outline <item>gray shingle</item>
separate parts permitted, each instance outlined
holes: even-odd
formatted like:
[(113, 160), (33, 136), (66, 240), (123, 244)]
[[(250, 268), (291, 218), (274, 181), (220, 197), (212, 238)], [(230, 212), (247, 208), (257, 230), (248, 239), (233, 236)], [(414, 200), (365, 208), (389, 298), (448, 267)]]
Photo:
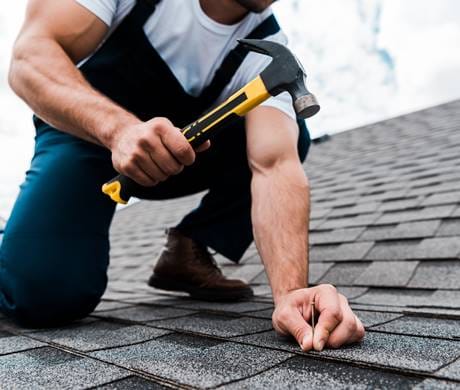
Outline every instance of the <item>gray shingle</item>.
[(310, 257), (312, 261), (344, 261), (359, 260), (363, 258), (373, 245), (373, 242), (362, 242), (358, 243), (347, 243), (339, 245), (316, 245), (311, 248)]
[(171, 308), (156, 306), (137, 306), (130, 308), (113, 310), (105, 312), (98, 312), (93, 314), (98, 317), (107, 318), (113, 318), (122, 320), (126, 320), (138, 322), (143, 322), (168, 318), (183, 316), (193, 313), (191, 311), (175, 308)]
[(379, 209), (379, 211), (390, 211), (403, 210), (409, 208), (413, 208), (419, 206), (419, 205), (421, 201), (419, 197), (406, 197), (408, 198), (390, 199), (382, 203)]
[(459, 203), (460, 203), (460, 191), (455, 191), (451, 192), (448, 192), (438, 193), (428, 196), (421, 204), (425, 206), (446, 204)]
[(389, 225), (371, 226), (367, 227), (359, 238), (360, 241), (374, 241), (385, 240), (394, 238), (394, 231), (397, 225), (395, 224), (391, 224)]
[(94, 352), (90, 355), (99, 359), (119, 364), (187, 385), (201, 387), (207, 387), (216, 386), (231, 381), (244, 378), (258, 373), (284, 361), (293, 355), (287, 353), (268, 350), (255, 347), (214, 340), (195, 336), (174, 334), (140, 344), (103, 351)]
[(273, 312), (274, 308), (269, 308), (271, 309), (260, 310), (262, 311), (257, 311), (246, 313), (244, 314), (247, 316), (258, 318), (271, 319), (272, 317)]
[(396, 240), (416, 238), (424, 238), (434, 236), (440, 224), (440, 220), (427, 220), (425, 221), (420, 221), (401, 223), (397, 225), (394, 224), (390, 225), (380, 225), (368, 227), (364, 233), (359, 238), (359, 240), (367, 241), (376, 240), (374, 241), (387, 240)]
[(374, 327), (373, 329), (386, 332), (420, 336), (446, 338), (451, 339), (455, 336), (460, 336), (460, 320), (433, 318), (405, 316), (405, 317), (397, 319), (388, 323)]
[(187, 299), (180, 299), (175, 301), (175, 307), (180, 308), (192, 310), (201, 310), (216, 312), (242, 313), (256, 310), (269, 308), (271, 304), (264, 303), (252, 300), (245, 301), (239, 302), (210, 302)]
[(384, 262), (374, 262), (366, 268), (362, 274), (358, 278), (354, 280), (354, 285), (375, 286), (400, 287), (406, 286), (418, 264), (416, 261), (388, 261)]
[(356, 228), (340, 229), (324, 231), (315, 231), (311, 232), (309, 238), (310, 244), (318, 244), (339, 243), (350, 242), (355, 241), (365, 228), (361, 227), (360, 228)]
[(447, 219), (443, 220), (439, 229), (436, 234), (438, 236), (460, 236), (460, 218), (454, 218), (450, 219)]
[(309, 283), (312, 284), (317, 283), (320, 278), (335, 264), (331, 263), (310, 263), (309, 266), (309, 270), (308, 275)]
[(422, 262), (418, 267), (414, 275), (410, 281), (407, 287), (416, 288), (425, 288), (434, 289), (438, 288), (447, 289), (460, 289), (460, 261), (454, 261), (430, 261)]
[(422, 241), (415, 251), (413, 255), (415, 258), (424, 259), (455, 258), (460, 255), (460, 241), (459, 237), (441, 237), (437, 238), (428, 238)]
[(363, 214), (352, 217), (338, 218), (328, 219), (324, 222), (314, 228), (320, 228), (321, 230), (334, 229), (357, 227), (370, 225), (380, 218), (381, 213), (373, 213), (371, 214)]
[(195, 315), (173, 319), (152, 322), (152, 326), (174, 330), (184, 331), (222, 337), (232, 337), (240, 335), (248, 334), (271, 329), (272, 325), (271, 321), (240, 316), (234, 317), (225, 316), (214, 314), (200, 313)]
[(110, 301), (104, 300), (99, 303), (100, 304), (96, 307), (95, 311), (99, 312), (102, 311), (114, 310), (117, 309), (130, 307), (131, 305), (127, 303), (115, 301)]
[(455, 206), (445, 205), (447, 206), (438, 206), (419, 208), (409, 209), (404, 211), (392, 212), (387, 212), (382, 215), (377, 222), (379, 224), (385, 224), (406, 222), (424, 220), (445, 218), (450, 216), (454, 210)]
[(365, 327), (367, 328), (393, 320), (402, 316), (400, 314), (384, 312), (372, 311), (354, 310), (354, 312), (359, 318)]
[(433, 291), (418, 290), (414, 290), (392, 289), (392, 290), (377, 288), (370, 288), (367, 293), (351, 301), (356, 303), (378, 305), (383, 305), (406, 306), (413, 304), (425, 302), (431, 298), (433, 294)]
[(420, 221), (404, 223), (398, 224), (396, 228), (393, 232), (394, 235), (393, 239), (401, 239), (425, 237), (430, 237), (434, 235), (436, 231), (439, 226), (440, 222), (439, 220), (428, 220), (424, 221)]
[(321, 283), (329, 283), (335, 285), (343, 286), (352, 285), (357, 278), (363, 273), (370, 264), (371, 263), (365, 262), (359, 263), (353, 262), (348, 263), (341, 263), (335, 264), (333, 268), (325, 275), (321, 279)]
[(417, 378), (411, 378), (395, 374), (375, 371), (363, 368), (354, 367), (344, 364), (332, 362), (325, 363), (312, 359), (301, 357), (295, 357), (269, 370), (248, 379), (233, 383), (225, 387), (227, 389), (246, 389), (250, 390), (257, 389), (315, 389), (319, 390), (328, 389), (362, 389), (366, 388), (385, 389), (391, 390), (396, 389), (411, 388), (421, 381)]
[(2, 331), (0, 328), (0, 355), (9, 354), (9, 353), (18, 352), (39, 347), (44, 346), (44, 344), (38, 341), (22, 336), (18, 336), (10, 333), (6, 331)]
[(165, 335), (168, 331), (137, 325), (130, 326), (102, 321), (98, 321), (82, 326), (70, 326), (65, 328), (53, 329), (34, 333), (35, 337), (46, 342), (51, 342), (78, 350), (83, 351), (90, 351), (112, 347), (127, 345), (149, 340)]
[(451, 217), (460, 217), (460, 207), (457, 207), (451, 215)]
[(367, 289), (369, 288), (361, 287), (351, 287), (341, 286), (336, 289), (348, 299), (350, 299), (355, 298), (362, 295), (369, 290)]
[(331, 209), (328, 208), (316, 207), (315, 203), (312, 203), (310, 217), (313, 220), (317, 219), (321, 219), (326, 216), (330, 213)]
[(364, 203), (360, 203), (354, 206), (350, 207), (345, 207), (335, 208), (328, 214), (328, 218), (333, 217), (337, 217), (351, 215), (356, 215), (368, 213), (372, 213), (378, 209), (381, 203), (373, 202), (366, 202)]
[(448, 365), (440, 370), (436, 373), (437, 375), (442, 376), (446, 378), (458, 380), (460, 381), (460, 359), (459, 359), (454, 362)]
[(456, 309), (460, 309), (460, 291), (456, 290), (436, 290), (430, 298), (426, 303), (425, 306), (433, 306), (451, 308)]
[(53, 348), (45, 347), (8, 355), (0, 357), (0, 379), (1, 387), (8, 389), (81, 389), (99, 385), (112, 381), (123, 378), (129, 375), (128, 371), (92, 359), (79, 357)]
[(229, 274), (229, 277), (235, 279), (242, 279), (247, 282), (250, 282), (258, 275), (264, 270), (264, 268), (263, 264), (244, 264), (244, 265), (232, 267), (233, 268), (235, 268), (234, 271)]
[(434, 291), (420, 290), (415, 290), (393, 289), (389, 290), (376, 288), (372, 288), (365, 294), (352, 300), (352, 301), (356, 303), (378, 305), (392, 305), (397, 306), (420, 307), (447, 308), (455, 309), (460, 308), (460, 291), (454, 290), (438, 290)]
[(417, 240), (409, 240), (405, 241), (396, 241), (380, 242), (376, 243), (366, 256), (366, 260), (397, 260), (412, 259), (416, 258), (415, 253), (421, 242)]

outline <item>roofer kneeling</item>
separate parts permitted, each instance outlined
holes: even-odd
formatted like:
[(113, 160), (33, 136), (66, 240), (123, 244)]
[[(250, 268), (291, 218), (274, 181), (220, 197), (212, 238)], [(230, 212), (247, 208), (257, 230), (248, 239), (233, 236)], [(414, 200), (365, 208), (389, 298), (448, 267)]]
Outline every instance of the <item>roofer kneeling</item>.
[[(244, 120), (201, 146), (196, 153), (179, 130), (256, 77), (271, 59), (254, 53), (241, 56), (233, 50), (239, 38), (267, 39), (286, 44), (286, 39), (270, 9), (272, 0), (29, 0), (26, 19), (15, 45), (9, 78), (12, 88), (33, 109), (36, 132), (35, 154), (6, 228), (0, 252), (0, 310), (24, 325), (54, 326), (87, 316), (96, 307), (106, 287), (109, 258), (108, 232), (116, 204), (100, 192), (101, 185), (120, 172), (144, 187), (135, 196), (145, 199), (166, 199), (208, 190), (199, 206), (168, 232), (167, 243), (148, 282), (155, 287), (188, 292), (196, 298), (212, 300), (236, 300), (252, 296), (252, 289), (244, 281), (227, 279), (218, 268), (208, 247), (237, 263), (254, 238), (268, 276), (275, 303), (273, 326), (280, 334), (293, 334), (303, 349), (334, 347), (363, 339), (363, 325), (350, 308), (346, 298), (331, 285), (307, 286), (308, 246), (309, 185), (301, 164), (306, 156), (310, 141), (304, 122), (296, 119), (290, 96), (285, 93), (270, 99), (247, 114)], [(313, 339), (310, 322), (312, 300), (319, 316)]]

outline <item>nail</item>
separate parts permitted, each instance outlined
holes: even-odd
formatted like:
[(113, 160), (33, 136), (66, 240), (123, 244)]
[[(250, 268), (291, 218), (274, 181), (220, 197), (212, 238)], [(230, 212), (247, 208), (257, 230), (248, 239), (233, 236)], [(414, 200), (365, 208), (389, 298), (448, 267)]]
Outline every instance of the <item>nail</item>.
[(311, 303), (311, 313), (312, 331), (312, 338), (314, 338), (315, 322), (315, 303), (313, 300)]
[(321, 351), (323, 350), (325, 344), (325, 340), (320, 340), (318, 344), (318, 350)]
[(303, 339), (301, 345), (300, 345), (302, 350), (305, 350), (305, 346), (306, 346), (309, 340), (309, 336), (307, 334)]

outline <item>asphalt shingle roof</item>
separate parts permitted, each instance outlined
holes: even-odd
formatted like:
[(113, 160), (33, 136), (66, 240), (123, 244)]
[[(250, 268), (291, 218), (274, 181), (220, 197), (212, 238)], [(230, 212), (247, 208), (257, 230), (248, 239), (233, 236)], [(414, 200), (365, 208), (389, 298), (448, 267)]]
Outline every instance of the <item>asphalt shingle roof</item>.
[(90, 318), (64, 328), (48, 330), (22, 329), (0, 316), (0, 387), (57, 388), (82, 388), (97, 387), (102, 389), (227, 388), (243, 389), (282, 388), (379, 388), (454, 389), (460, 386), (460, 100), (332, 136), (327, 142), (314, 144), (305, 166), (310, 178), (312, 191), (312, 216), (310, 230), (311, 260), (309, 276), (310, 284), (333, 283), (346, 296), (368, 331), (362, 343), (335, 350), (303, 353), (293, 340), (277, 336), (271, 327), (272, 301), (267, 279), (255, 247), (249, 248), (241, 264), (237, 266), (218, 255), (217, 260), (226, 275), (242, 278), (252, 283), (257, 296), (252, 301), (222, 304), (194, 301), (177, 294), (167, 294), (147, 287), (145, 282), (164, 241), (164, 228), (173, 225), (200, 200), (200, 195), (163, 202), (139, 202), (117, 213), (111, 231), (112, 247), (108, 289), (102, 302)]

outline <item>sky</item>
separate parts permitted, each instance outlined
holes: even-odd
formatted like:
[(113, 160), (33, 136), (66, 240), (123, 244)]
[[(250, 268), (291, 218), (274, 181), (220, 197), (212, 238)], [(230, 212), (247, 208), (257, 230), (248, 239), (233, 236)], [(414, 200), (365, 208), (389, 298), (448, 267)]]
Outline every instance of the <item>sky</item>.
[[(308, 76), (307, 83), (310, 90), (317, 96), (322, 108), (320, 113), (307, 122), (314, 137), (326, 133), (330, 134), (456, 99), (460, 98), (460, 51), (458, 47), (460, 40), (460, 0), (321, 0), (279, 0), (273, 7), (281, 25), (289, 38), (291, 47), (304, 65)], [(26, 0), (16, 0), (7, 6), (0, 9), (0, 216), (7, 218), (33, 153), (33, 131), (30, 110), (13, 93), (7, 86), (7, 71), (12, 45), (22, 22)]]

